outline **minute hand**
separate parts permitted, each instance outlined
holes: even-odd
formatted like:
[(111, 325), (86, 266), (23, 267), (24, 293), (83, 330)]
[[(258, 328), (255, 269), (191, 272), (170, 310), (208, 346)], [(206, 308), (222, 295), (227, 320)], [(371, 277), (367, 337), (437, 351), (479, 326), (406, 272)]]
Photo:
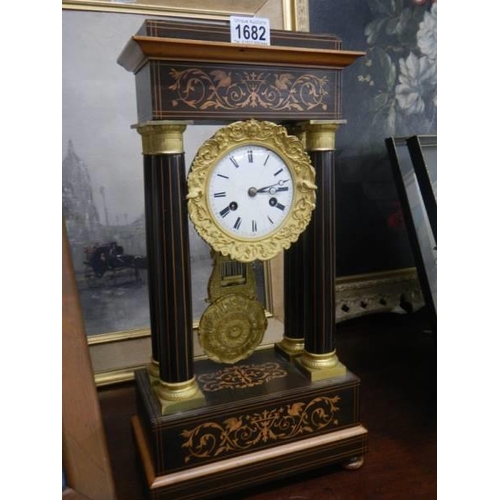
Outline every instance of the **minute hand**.
[(256, 191), (257, 193), (268, 192), (275, 192), (280, 190), (282, 189), (277, 188), (276, 190), (276, 186), (283, 186), (287, 181), (288, 183), (289, 179), (285, 180), (281, 180), (274, 184), (264, 187), (261, 188)]

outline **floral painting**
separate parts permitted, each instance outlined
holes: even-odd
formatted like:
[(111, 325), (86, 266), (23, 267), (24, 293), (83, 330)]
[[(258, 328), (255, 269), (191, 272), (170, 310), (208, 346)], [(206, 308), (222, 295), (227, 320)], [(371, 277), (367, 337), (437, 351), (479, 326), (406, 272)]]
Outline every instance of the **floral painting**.
[(365, 34), (368, 46), (367, 55), (362, 69), (357, 77), (359, 82), (367, 86), (372, 94), (371, 105), (372, 123), (382, 127), (385, 136), (406, 135), (412, 134), (417, 127), (420, 134), (435, 132), (437, 119), (437, 2), (432, 2), (429, 7), (425, 0), (414, 1), (409, 4), (401, 0), (375, 0), (369, 2), (374, 18), (365, 28)]

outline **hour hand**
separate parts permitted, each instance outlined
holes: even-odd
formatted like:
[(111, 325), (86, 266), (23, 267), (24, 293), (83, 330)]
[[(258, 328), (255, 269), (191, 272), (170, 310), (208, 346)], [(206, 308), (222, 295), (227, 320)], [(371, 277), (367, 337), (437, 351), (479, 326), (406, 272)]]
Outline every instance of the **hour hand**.
[(272, 194), (273, 194), (278, 191), (281, 191), (288, 190), (288, 187), (284, 188), (283, 186), (287, 181), (288, 183), (289, 179), (285, 180), (280, 180), (276, 183), (256, 190), (257, 193), (268, 192)]

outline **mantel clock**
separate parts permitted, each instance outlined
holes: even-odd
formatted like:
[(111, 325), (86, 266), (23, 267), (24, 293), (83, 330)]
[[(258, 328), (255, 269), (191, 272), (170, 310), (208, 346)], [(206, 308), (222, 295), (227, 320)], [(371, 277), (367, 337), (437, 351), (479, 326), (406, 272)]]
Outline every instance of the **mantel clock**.
[[(231, 44), (228, 22), (212, 23), (147, 20), (125, 47), (117, 62), (135, 75), (138, 116), (137, 130), (142, 138), (152, 357), (149, 366), (136, 372), (138, 414), (132, 418), (134, 437), (152, 498), (210, 498), (336, 462), (348, 468), (360, 468), (367, 449), (367, 431), (360, 421), (359, 379), (338, 360), (335, 344), (335, 233), (334, 166), (335, 132), (341, 124), (341, 72), (364, 53), (343, 50), (337, 36), (271, 30), (271, 46)], [(265, 312), (255, 296), (251, 267), (253, 260), (269, 260), (284, 251), (284, 331), (282, 341), (271, 348), (258, 348), (267, 323)], [(213, 247), (214, 265), (208, 288), (210, 302), (200, 321), (199, 338), (208, 358), (194, 361), (188, 216), (201, 237)], [(199, 148), (186, 179), (183, 134), (187, 125), (221, 124), (219, 131)]]

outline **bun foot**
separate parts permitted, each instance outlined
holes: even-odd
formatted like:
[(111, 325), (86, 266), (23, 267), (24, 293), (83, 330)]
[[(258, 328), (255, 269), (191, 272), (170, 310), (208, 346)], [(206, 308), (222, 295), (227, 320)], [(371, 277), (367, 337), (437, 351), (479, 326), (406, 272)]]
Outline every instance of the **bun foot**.
[(347, 470), (358, 470), (363, 465), (364, 461), (364, 457), (360, 456), (362, 457), (354, 457), (345, 462), (342, 463), (342, 467)]

